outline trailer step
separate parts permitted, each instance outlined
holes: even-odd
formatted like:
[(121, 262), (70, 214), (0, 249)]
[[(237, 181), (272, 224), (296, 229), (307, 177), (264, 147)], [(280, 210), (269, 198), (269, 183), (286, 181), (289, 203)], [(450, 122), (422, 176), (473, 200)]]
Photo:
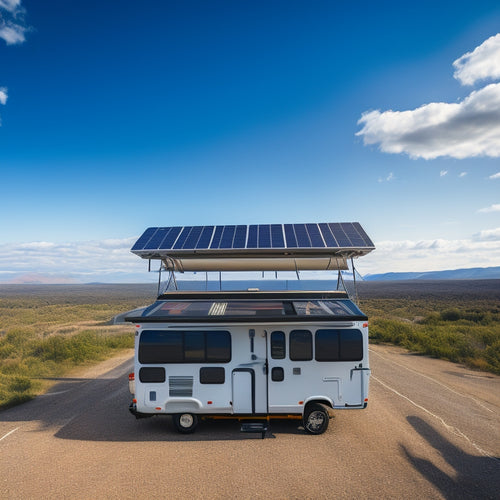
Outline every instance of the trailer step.
[(262, 439), (264, 439), (269, 427), (267, 422), (263, 423), (264, 422), (246, 422), (241, 424), (241, 432), (250, 433), (261, 433)]

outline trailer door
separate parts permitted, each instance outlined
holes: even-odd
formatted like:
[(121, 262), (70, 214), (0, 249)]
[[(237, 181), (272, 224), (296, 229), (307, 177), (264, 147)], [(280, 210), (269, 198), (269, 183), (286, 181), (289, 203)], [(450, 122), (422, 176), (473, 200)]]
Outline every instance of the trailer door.
[(232, 404), (234, 413), (241, 414), (251, 414), (255, 413), (255, 373), (253, 369), (249, 368), (238, 368), (233, 370), (232, 375)]
[(239, 363), (234, 368), (231, 375), (232, 385), (232, 400), (233, 412), (236, 414), (266, 414), (268, 410), (267, 405), (267, 380), (266, 345), (266, 333), (264, 329), (242, 329), (238, 334), (233, 336), (234, 340), (234, 358), (238, 358)]

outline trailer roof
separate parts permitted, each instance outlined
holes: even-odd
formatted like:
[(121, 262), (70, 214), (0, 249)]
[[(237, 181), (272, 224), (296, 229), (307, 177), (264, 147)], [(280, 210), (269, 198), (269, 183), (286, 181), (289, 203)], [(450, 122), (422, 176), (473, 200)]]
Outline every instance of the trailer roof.
[(156, 302), (137, 315), (127, 316), (124, 320), (139, 323), (153, 323), (164, 322), (173, 323), (258, 322), (345, 321), (366, 320), (366, 317), (344, 292), (299, 292), (285, 293), (280, 294), (258, 293), (222, 293), (218, 294), (180, 293), (171, 293), (160, 296)]
[(132, 248), (131, 252), (145, 259), (162, 259), (168, 267), (175, 270), (203, 271), (208, 270), (279, 270), (310, 269), (347, 269), (346, 258), (364, 256), (376, 247), (358, 222), (333, 223), (279, 224), (207, 226), (150, 227), (141, 235)]

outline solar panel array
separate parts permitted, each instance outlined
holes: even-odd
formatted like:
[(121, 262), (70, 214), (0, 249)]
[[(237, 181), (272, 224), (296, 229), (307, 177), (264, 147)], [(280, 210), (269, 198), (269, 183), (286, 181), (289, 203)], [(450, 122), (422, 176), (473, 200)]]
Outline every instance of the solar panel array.
[(147, 253), (176, 254), (211, 251), (250, 250), (256, 250), (335, 249), (363, 249), (366, 253), (375, 247), (359, 223), (353, 223), (326, 223), (292, 224), (237, 225), (215, 226), (153, 227), (147, 229), (131, 249), (132, 253), (142, 254)]

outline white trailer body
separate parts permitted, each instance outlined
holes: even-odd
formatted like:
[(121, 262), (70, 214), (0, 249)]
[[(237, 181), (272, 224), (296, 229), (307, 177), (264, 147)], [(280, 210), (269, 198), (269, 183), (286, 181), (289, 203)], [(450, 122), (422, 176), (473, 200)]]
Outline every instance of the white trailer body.
[[(302, 417), (307, 430), (314, 433), (324, 432), (328, 419), (328, 409), (361, 409), (367, 406), (370, 370), (368, 355), (368, 328), (367, 319), (344, 292), (285, 292), (211, 293), (169, 293), (162, 296), (139, 317), (128, 319), (136, 323), (134, 372), (135, 392), (131, 411), (138, 417), (166, 414), (178, 419), (184, 415), (188, 423), (184, 429), (179, 422), (181, 432), (194, 430), (195, 415), (253, 417), (261, 416)], [(318, 411), (318, 404), (323, 408), (320, 426), (306, 422), (312, 407)]]
[(367, 406), (370, 370), (368, 355), (368, 320), (344, 291), (292, 291), (268, 292), (259, 290), (186, 292), (178, 289), (175, 274), (190, 271), (281, 271), (293, 271), (298, 276), (303, 270), (338, 271), (337, 289), (343, 280), (342, 270), (347, 270), (349, 258), (355, 278), (353, 259), (364, 255), (376, 248), (358, 223), (319, 223), (315, 224), (266, 224), (262, 225), (161, 227), (148, 228), (132, 247), (132, 252), (145, 259), (161, 261), (160, 269), (170, 272), (168, 290), (140, 315), (125, 318), (136, 324), (134, 372), (131, 376), (134, 398), (129, 410), (138, 418), (163, 414), (172, 415), (179, 432), (191, 432), (196, 427), (198, 416), (263, 417), (302, 417), (306, 431), (317, 434), (324, 432), (328, 425), (329, 409), (361, 409)]

